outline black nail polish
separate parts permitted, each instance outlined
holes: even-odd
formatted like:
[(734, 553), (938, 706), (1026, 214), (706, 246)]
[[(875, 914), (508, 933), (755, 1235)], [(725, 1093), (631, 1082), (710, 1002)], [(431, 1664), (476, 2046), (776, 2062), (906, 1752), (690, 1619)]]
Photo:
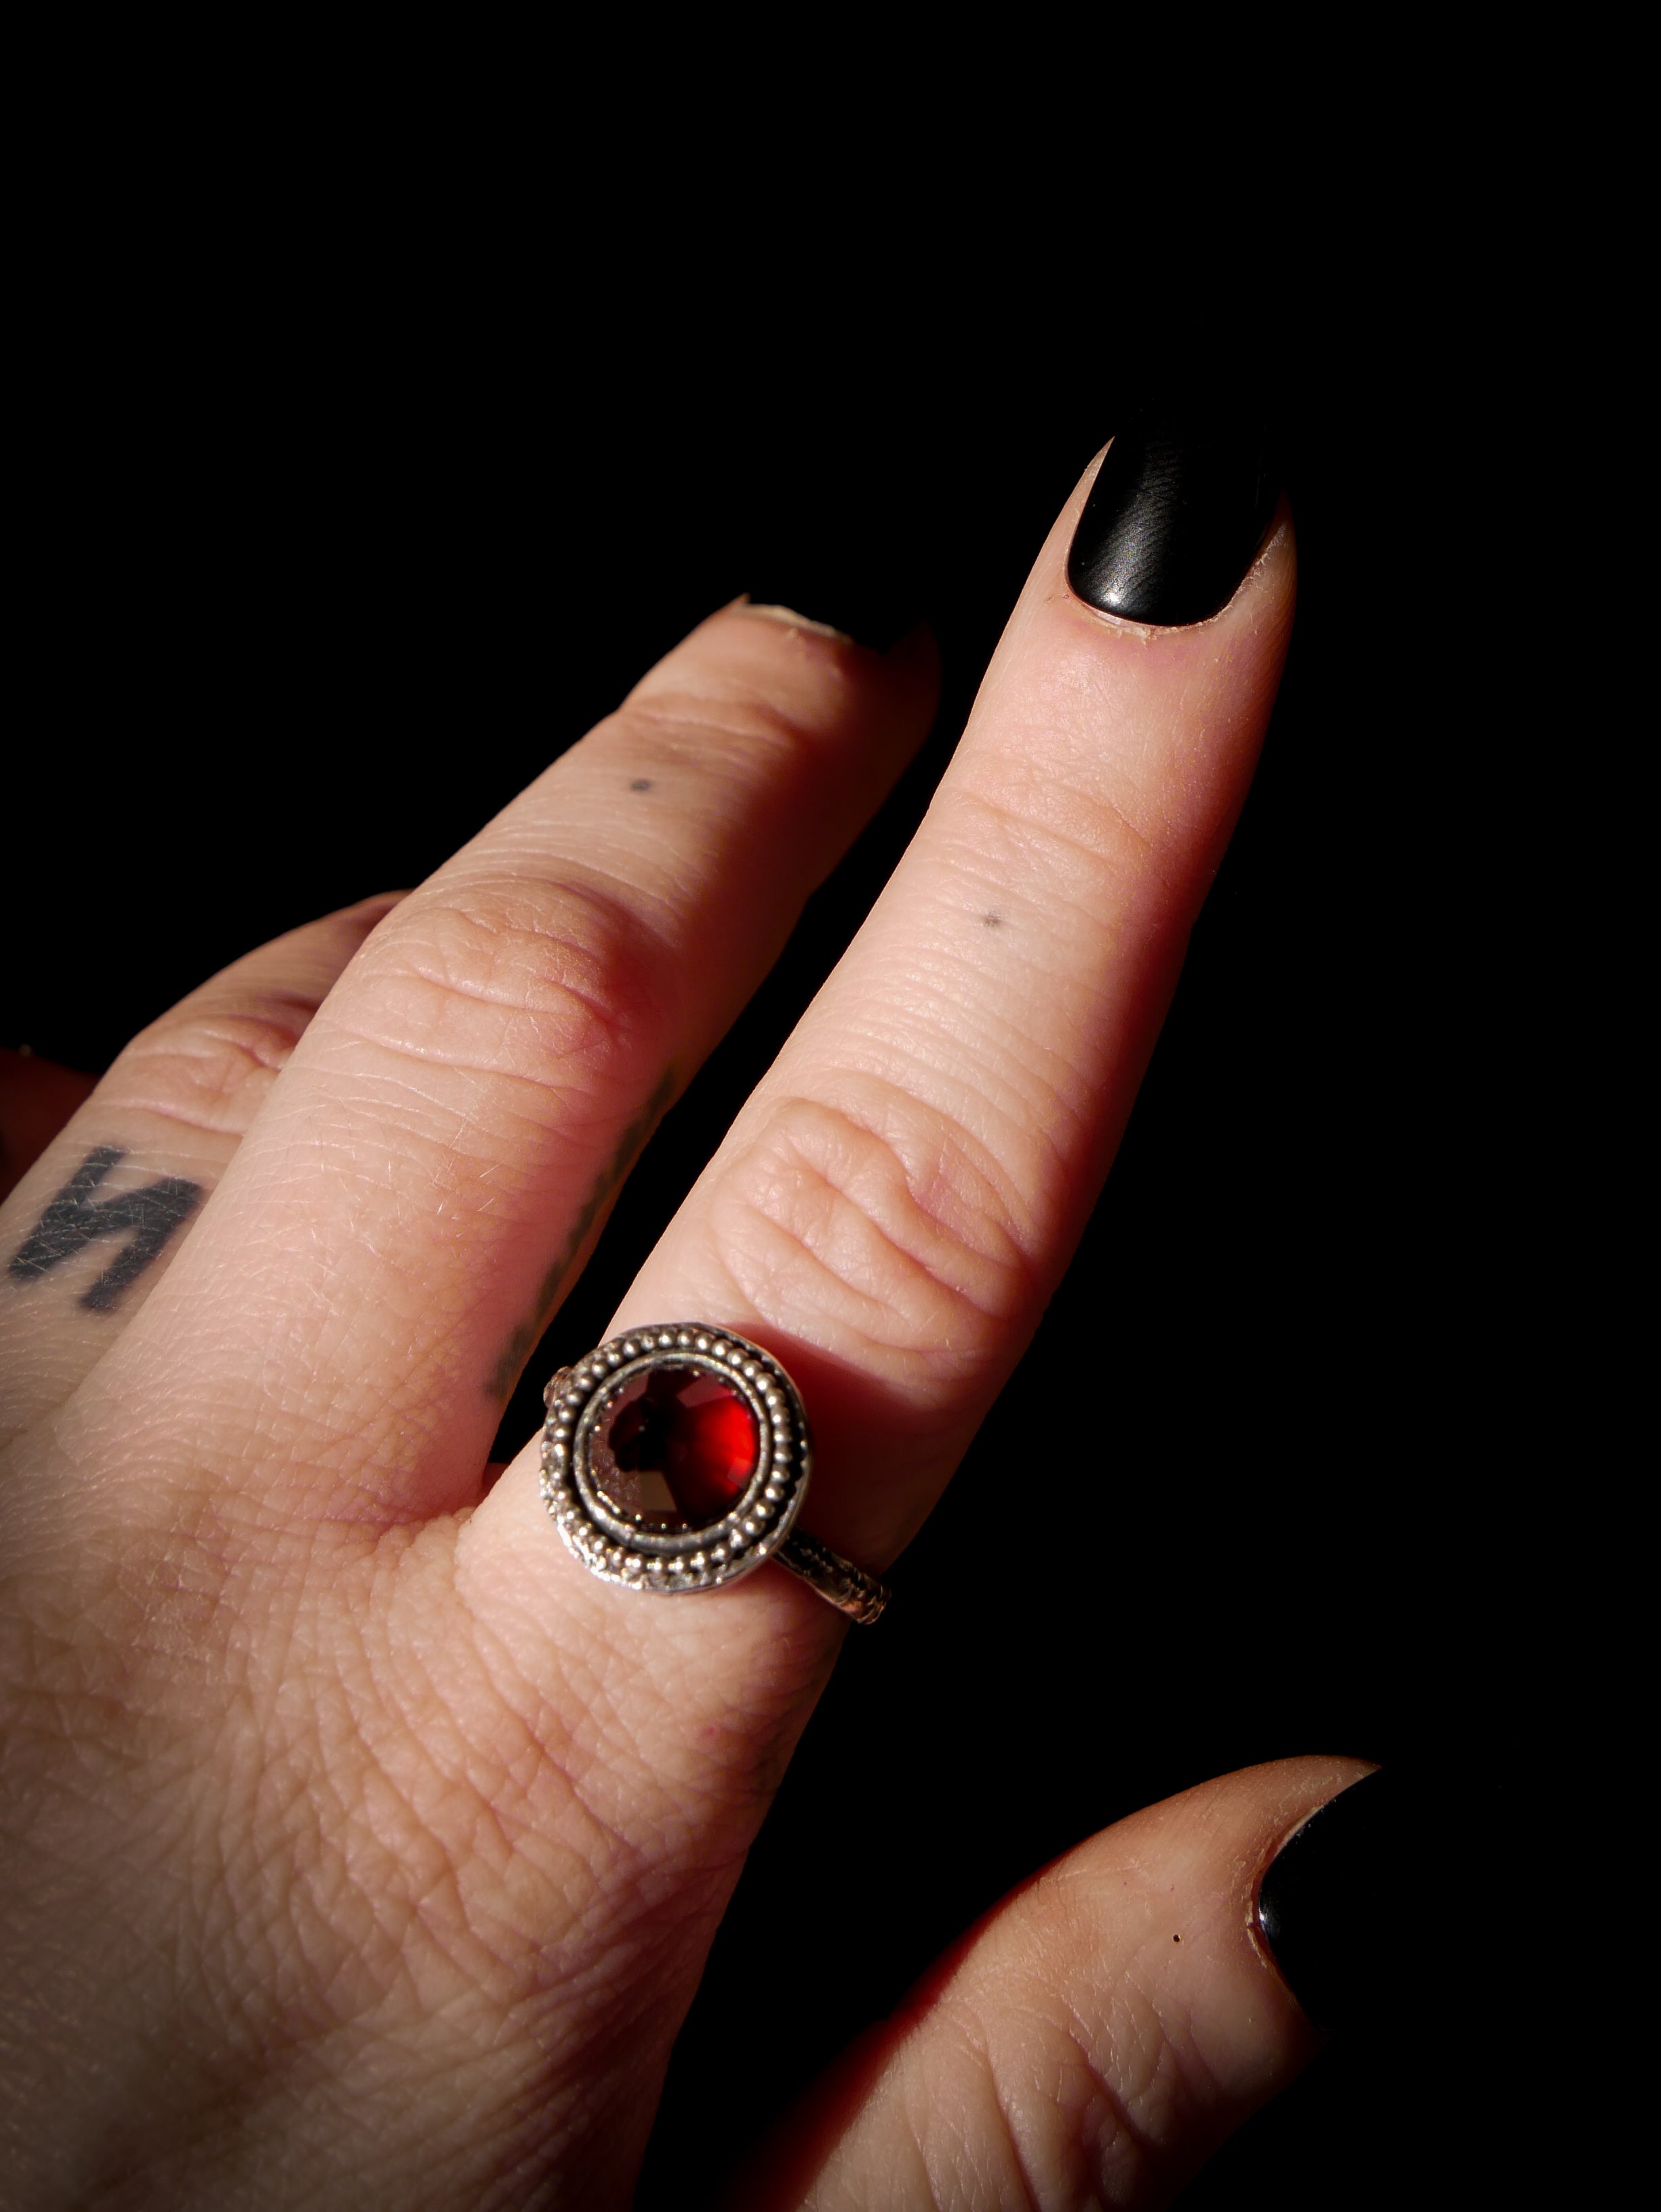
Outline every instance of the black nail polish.
[(1262, 544), (1278, 503), (1278, 476), (1266, 432), (1249, 423), (1149, 415), (1114, 437), (1090, 492), (1069, 555), (1068, 580), (1076, 595), (1102, 611), (1150, 624), (1179, 627), (1217, 613), (1233, 597)]
[(1414, 1936), (1411, 1871), (1422, 1853), (1404, 1832), (1408, 1822), (1401, 1784), (1380, 1770), (1340, 1792), (1293, 1834), (1270, 1866), (1259, 1887), (1258, 1924), (1284, 1979), (1312, 2022), (1325, 2030), (1341, 2027), (1373, 2009), (1385, 1996), (1404, 1947)]

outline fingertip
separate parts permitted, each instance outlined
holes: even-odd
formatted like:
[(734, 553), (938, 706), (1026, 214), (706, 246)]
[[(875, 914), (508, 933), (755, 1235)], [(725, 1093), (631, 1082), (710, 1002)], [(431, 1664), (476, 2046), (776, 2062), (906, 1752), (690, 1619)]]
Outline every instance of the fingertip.
[(1279, 465), (1269, 426), (1260, 414), (1202, 395), (1189, 398), (1173, 394), (1125, 422), (1099, 461), (1071, 538), (1067, 563), (1068, 586), (1082, 603), (1107, 614), (1160, 629), (1196, 626), (1223, 611), (1253, 566), (1280, 505)]
[(848, 632), (805, 615), (791, 606), (779, 603), (757, 601), (746, 593), (733, 603), (730, 611), (747, 617), (767, 621), (788, 631), (809, 633), (844, 645), (855, 645), (858, 641)]
[(898, 2011), (848, 2051), (755, 2156), (740, 2201), (760, 2207), (814, 2202), (897, 2201), (893, 2176), (910, 2173), (918, 2201), (956, 2201), (955, 2179), (967, 2162), (981, 2179), (985, 2201), (1074, 2201), (1088, 2189), (1093, 2203), (1164, 2202), (1244, 2120), (1290, 2082), (1318, 2048), (1318, 2039), (1256, 1928), (1256, 1907), (1265, 1867), (1368, 1771), (1364, 1760), (1309, 1758), (1275, 1762), (1212, 1780), (1118, 1821), (1022, 1884), (931, 1969)]
[(1404, 1878), (1413, 1862), (1411, 1790), (1396, 1773), (1374, 1769), (1348, 1778), (1280, 1840), (1258, 1884), (1254, 1925), (1278, 1974), (1313, 2026), (1331, 2033), (1379, 2006), (1397, 1965), (1403, 1917)]
[[(749, 614), (817, 634), (880, 658), (887, 657), (919, 626), (915, 606), (893, 594), (879, 591), (851, 591), (845, 586), (827, 594), (813, 588), (801, 593), (767, 591), (746, 594), (734, 605)], [(797, 598), (819, 611), (811, 616), (797, 611)]]
[(901, 678), (924, 678), (937, 687), (940, 667), (939, 643), (930, 623), (920, 617), (903, 624), (889, 622), (868, 623), (858, 632), (803, 613), (786, 604), (755, 599), (746, 594), (718, 611), (769, 624), (806, 641), (821, 641), (826, 646), (858, 657), (861, 662), (876, 662)]
[(773, 717), (815, 750), (828, 745), (847, 766), (841, 793), (859, 803), (859, 821), (840, 825), (830, 842), (839, 857), (853, 830), (862, 826), (924, 741), (933, 721), (939, 695), (939, 653), (929, 625), (917, 621), (880, 644), (819, 614), (804, 612), (785, 600), (743, 597), (713, 612), (643, 678), (631, 696), (642, 701), (688, 694), (712, 702), (767, 697)]

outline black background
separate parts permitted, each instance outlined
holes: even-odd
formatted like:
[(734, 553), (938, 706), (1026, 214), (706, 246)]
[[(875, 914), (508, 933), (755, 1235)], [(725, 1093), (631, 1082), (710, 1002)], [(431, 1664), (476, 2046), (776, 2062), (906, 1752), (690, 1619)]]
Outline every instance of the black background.
[[(1488, 498), (1512, 422), (1480, 303), (1450, 335), (1450, 298), (1257, 270), (1250, 317), (1173, 332), (1125, 263), (1029, 255), (1006, 236), (981, 256), (768, 245), (730, 229), (678, 250), (618, 240), (582, 260), (390, 247), (370, 222), (316, 257), (270, 214), (250, 246), (258, 281), (230, 283), (213, 253), (124, 234), (118, 211), (40, 345), (45, 374), (24, 434), (43, 489), (27, 510), (3, 1041), (89, 1069), (209, 970), (307, 915), (425, 875), (713, 605), (744, 589), (869, 634), (921, 614), (939, 634), (946, 690), (937, 732), (889, 808), (810, 909), (780, 967), (651, 1147), (504, 1422), (505, 1449), (524, 1441), (551, 1366), (596, 1340), (640, 1257), (885, 877), (943, 767), (1002, 622), (1058, 504), (1118, 420), (1173, 377), (1264, 399), (1280, 424), (1301, 552), (1299, 626), (1260, 776), (1211, 899), (1109, 1188), (1037, 1341), (930, 1528), (894, 1571), (896, 1602), (878, 1632), (853, 1634), (751, 1861), (674, 2062), (640, 2202), (687, 2205), (712, 2109), (761, 2122), (1003, 1889), (1116, 1815), (1240, 1764), (1302, 1751), (1350, 1751), (1423, 1774), (1444, 1805), (1551, 1722), (1542, 1680), (1519, 1657), (1492, 1327), (1506, 1261), (1494, 1224), (1522, 1143), (1505, 1079), (1512, 988), (1480, 861), (1499, 824), (1482, 582), (1501, 563), (1505, 522)], [(1412, 1909), (1403, 1915), (1403, 1993), (1240, 2135), (1185, 2202), (1290, 2207), (1455, 2202), (1500, 2158), (1494, 2023)], [(1096, 1518), (1101, 1580), (1061, 1557), (996, 1593), (972, 1564), (982, 1517), (1023, 1466), (1035, 1407)], [(1493, 1914), (1482, 1886), (1447, 1906), (1464, 1927)], [(825, 1972), (799, 1940), (810, 1924), (843, 1962)]]

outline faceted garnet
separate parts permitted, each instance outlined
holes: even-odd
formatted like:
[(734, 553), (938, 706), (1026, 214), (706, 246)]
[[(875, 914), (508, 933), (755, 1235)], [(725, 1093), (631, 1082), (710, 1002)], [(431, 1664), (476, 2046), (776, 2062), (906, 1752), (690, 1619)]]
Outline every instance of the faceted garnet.
[[(665, 1523), (677, 1518), (694, 1528), (709, 1525), (728, 1512), (743, 1494), (757, 1463), (759, 1442), (755, 1419), (744, 1400), (727, 1384), (696, 1369), (664, 1366), (635, 1380), (621, 1394), (609, 1421), (597, 1473), (616, 1507)], [(605, 1480), (604, 1459), (613, 1462), (621, 1480)]]

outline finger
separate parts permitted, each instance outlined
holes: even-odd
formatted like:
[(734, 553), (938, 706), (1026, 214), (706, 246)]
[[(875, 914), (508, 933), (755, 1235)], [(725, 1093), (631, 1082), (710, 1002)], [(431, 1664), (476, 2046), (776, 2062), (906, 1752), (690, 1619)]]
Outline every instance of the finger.
[(1229, 2134), (1300, 2072), (1318, 2040), (1282, 1975), (1258, 1921), (1258, 1888), (1282, 1845), (1316, 1810), (1367, 1772), (1359, 1761), (1298, 1759), (1256, 1767), (1203, 1785), (1122, 1820), (1063, 1858), (1009, 1899), (806, 2096), (749, 2169), (737, 2196), (746, 2212), (1017, 2204), (1163, 2205)]
[(179, 1409), (167, 1456), (319, 1514), (398, 1520), (472, 1500), (502, 1401), (652, 1127), (765, 975), (812, 890), (873, 811), (927, 729), (936, 690), (933, 647), (923, 635), (881, 657), (781, 611), (738, 606), (712, 617), (643, 681), (616, 714), (575, 747), (397, 909), (315, 1021), (158, 1297), (129, 1332), (87, 1413), (94, 1423), (142, 1375), (150, 1402)]
[(1189, 933), (1233, 827), (1261, 744), (1289, 635), (1296, 562), (1285, 514), (1231, 601), (1212, 621), (1156, 630), (1103, 617), (1069, 590), (1064, 565), (1087, 482), (1052, 533), (999, 647), (952, 765), (917, 837), (852, 946), (755, 1094), (623, 1303), (618, 1326), (690, 1316), (718, 1320), (774, 1350), (807, 1392), (819, 1443), (814, 1531), (864, 1565), (889, 1561), (915, 1531), (1015, 1364), (1061, 1277), (1105, 1177), (1176, 982)]
[(222, 970), (146, 1029), (124, 1051), (36, 1159), (0, 1210), (0, 1443), (64, 1401), (153, 1292), (328, 991), (400, 895), (377, 896), (287, 933)]
[[(1285, 512), (1234, 598), (1212, 621), (1160, 630), (1103, 617), (1066, 585), (1067, 550), (1090, 484), (1087, 475), (1040, 556), (928, 817), (854, 943), (746, 1107), (627, 1294), (615, 1326), (696, 1318), (734, 1328), (774, 1350), (802, 1385), (816, 1433), (815, 1487), (804, 1516), (815, 1533), (867, 1568), (891, 1560), (922, 1520), (1021, 1352), (1071, 1254), (1118, 1141), (1174, 985), (1189, 932), (1242, 800), (1271, 707), (1289, 632), (1296, 562)], [(524, 1454), (494, 1489), (468, 1542), (538, 1553), (536, 1455)], [(1012, 1510), (1045, 1478), (1043, 1455), (1012, 1476)], [(633, 1624), (637, 1601), (609, 1592), (605, 1618)], [(725, 1602), (758, 1604), (768, 1574), (728, 1593)]]

